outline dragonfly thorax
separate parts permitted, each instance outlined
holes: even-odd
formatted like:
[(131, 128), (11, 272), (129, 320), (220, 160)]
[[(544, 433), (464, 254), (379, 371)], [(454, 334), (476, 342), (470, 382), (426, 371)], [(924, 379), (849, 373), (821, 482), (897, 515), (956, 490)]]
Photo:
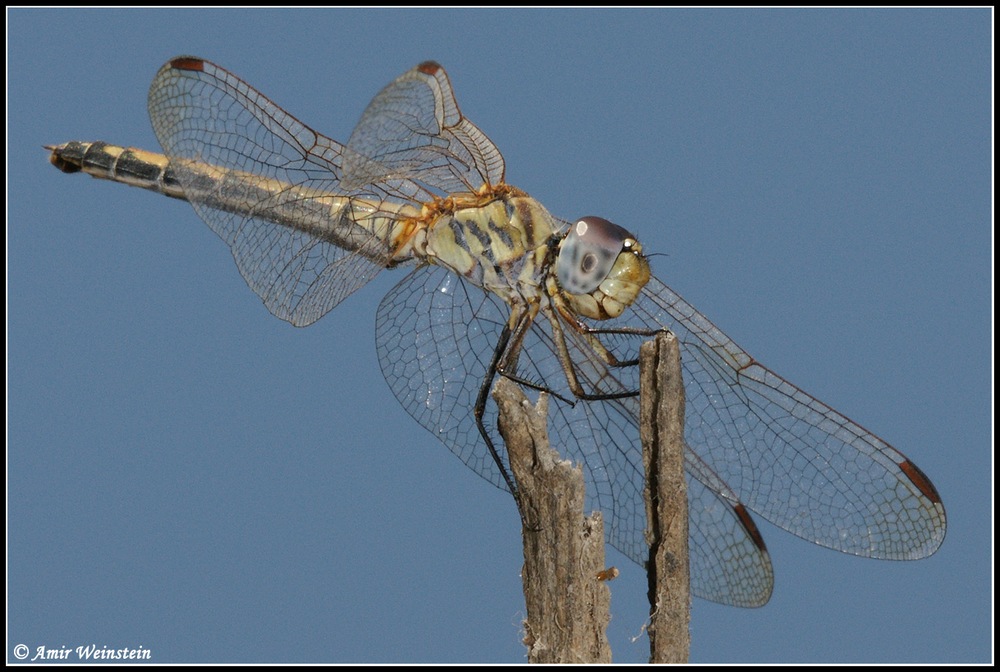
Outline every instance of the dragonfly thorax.
[(524, 295), (538, 293), (543, 283), (543, 269), (551, 238), (557, 231), (558, 223), (540, 203), (520, 192), (513, 194), (502, 194), (491, 200), (465, 203), (457, 201), (454, 208), (437, 213), (428, 227), (423, 252), (430, 263), (446, 266), (475, 284), (507, 298), (512, 291)]

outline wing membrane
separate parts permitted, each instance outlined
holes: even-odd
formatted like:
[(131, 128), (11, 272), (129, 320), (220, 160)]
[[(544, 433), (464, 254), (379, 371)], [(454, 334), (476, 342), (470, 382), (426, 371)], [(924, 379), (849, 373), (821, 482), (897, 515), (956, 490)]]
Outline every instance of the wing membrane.
[(672, 330), (680, 341), (687, 399), (686, 436), (688, 443), (751, 508), (771, 522), (810, 541), (855, 555), (891, 559), (916, 559), (932, 554), (942, 543), (946, 526), (944, 508), (933, 486), (905, 456), (878, 437), (759, 364), (669, 288), (653, 278), (634, 307), (633, 322)]
[[(476, 428), (473, 409), (478, 389), (487, 374), (491, 353), (507, 320), (508, 306), (455, 275), (437, 267), (420, 267), (398, 284), (381, 302), (377, 318), (377, 349), (386, 381), (405, 409), (479, 475), (502, 489), (505, 484)], [(638, 401), (632, 397), (612, 402), (580, 401), (572, 406), (554, 397), (550, 399), (550, 440), (563, 456), (583, 466), (589, 506), (604, 511), (608, 541), (641, 565), (646, 559), (642, 458), (638, 432)], [(700, 597), (728, 604), (756, 607), (768, 601), (774, 579), (769, 557), (737, 513), (738, 499), (699, 457), (689, 450), (686, 457), (689, 491), (692, 591)], [(518, 362), (518, 375), (552, 384), (550, 390), (570, 396), (555, 348), (553, 332), (545, 319), (538, 319), (526, 336)], [(567, 336), (575, 360), (592, 362), (589, 369), (580, 368), (590, 385), (598, 371), (606, 391), (623, 391), (621, 384), (595, 357), (584, 339), (575, 334)], [(497, 405), (490, 399), (482, 422), (505, 460), (504, 444), (496, 430)]]
[[(484, 184), (499, 185), (504, 179), (504, 161), (499, 151), (481, 130), (461, 115), (446, 72), (438, 63), (425, 62), (407, 72), (383, 89), (370, 103), (349, 140), (346, 167), (348, 183), (358, 185), (377, 182), (393, 184), (411, 197), (421, 196), (425, 201), (434, 189), (445, 195), (456, 192), (472, 192)], [(423, 185), (425, 194), (420, 194), (418, 185)]]

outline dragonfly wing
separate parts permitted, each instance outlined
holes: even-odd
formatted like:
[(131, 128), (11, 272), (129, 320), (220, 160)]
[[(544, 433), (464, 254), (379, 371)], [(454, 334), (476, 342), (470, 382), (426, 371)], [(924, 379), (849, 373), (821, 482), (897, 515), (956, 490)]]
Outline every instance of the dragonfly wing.
[[(488, 370), (490, 359), (506, 320), (506, 307), (497, 297), (469, 284), (456, 274), (437, 266), (421, 266), (408, 275), (384, 297), (378, 308), (376, 323), (376, 347), (384, 376), (396, 397), (411, 416), (438, 438), (470, 468), (496, 486), (506, 490), (504, 480), (481, 438), (473, 414), (476, 397)], [(496, 408), (491, 398), (487, 406), (486, 427), (496, 428)], [(495, 444), (503, 452), (503, 442)]]
[(500, 184), (504, 178), (504, 160), (499, 151), (483, 132), (461, 115), (445, 69), (435, 62), (425, 62), (406, 72), (383, 89), (370, 103), (353, 132), (344, 155), (345, 183), (356, 185), (372, 183), (391, 184), (397, 192), (409, 198), (425, 200), (436, 190), (445, 194), (476, 191), (482, 184)]
[[(572, 406), (554, 397), (550, 402), (550, 433), (565, 456), (584, 465), (589, 498), (603, 512), (610, 543), (640, 564), (646, 560), (644, 487), (645, 482), (639, 426), (639, 397), (632, 396), (605, 400), (577, 400)], [(689, 545), (692, 593), (706, 600), (743, 607), (761, 606), (769, 600), (773, 586), (773, 571), (770, 558), (757, 527), (736, 494), (698, 455), (686, 447), (684, 464), (688, 489)], [(609, 367), (593, 346), (595, 342), (558, 317), (560, 329), (577, 377), (587, 394), (614, 395), (638, 391), (638, 366)], [(556, 342), (550, 319), (538, 318), (518, 360), (518, 374), (572, 399), (562, 365), (552, 347)], [(622, 360), (634, 358), (644, 336), (606, 334), (600, 338)]]
[[(472, 408), (510, 309), (501, 301), (440, 267), (427, 266), (416, 269), (383, 299), (377, 315), (377, 350), (386, 381), (405, 409), (479, 475), (502, 489), (506, 486), (476, 427)], [(636, 400), (578, 401), (572, 406), (553, 396), (550, 403), (550, 440), (563, 456), (583, 466), (589, 507), (603, 510), (608, 541), (639, 564), (646, 562), (644, 484)], [(774, 581), (770, 561), (751, 519), (728, 490), (693, 453), (687, 461), (689, 492), (692, 590), (700, 597), (728, 604), (757, 607), (767, 601)], [(555, 349), (551, 325), (540, 316), (524, 339), (517, 373), (571, 399)], [(505, 448), (497, 429), (495, 401), (488, 399), (483, 422), (501, 457), (506, 460)], [(592, 354), (588, 383), (600, 376), (606, 390), (623, 391), (621, 385)], [(580, 360), (586, 344), (567, 334), (575, 359)], [(538, 398), (535, 390), (525, 389), (529, 397)]]
[(653, 277), (632, 309), (633, 320), (647, 327), (667, 327), (680, 341), (687, 399), (685, 436), (690, 445), (750, 507), (773, 523), (805, 539), (845, 552), (868, 557), (895, 559), (917, 559), (932, 554), (943, 542), (946, 526), (945, 510), (933, 485), (911, 461), (881, 439), (762, 366), (674, 292)]
[(192, 193), (205, 188), (205, 171), (185, 170), (190, 161), (217, 167), (218, 183), (209, 188), (222, 189), (245, 200), (238, 207), (216, 208), (210, 201), (191, 199), (196, 212), (230, 247), (242, 275), (274, 315), (301, 327), (312, 323), (369, 280), (388, 262), (388, 243), (374, 235), (361, 236), (350, 251), (301, 230), (274, 224), (272, 213), (294, 207), (300, 222), (319, 230), (356, 225), (359, 214), (343, 199), (339, 208), (302, 196), (309, 193), (338, 194), (384, 199), (384, 192), (358, 190), (348, 194), (342, 187), (342, 145), (312, 130), (245, 82), (217, 65), (190, 56), (170, 60), (155, 76), (147, 101), (154, 130), (186, 192)]
[(703, 473), (691, 475), (700, 471), (691, 461), (692, 452), (687, 448), (686, 461), (689, 520), (689, 551), (692, 591), (696, 596), (719, 603), (742, 607), (758, 607), (768, 603), (772, 592), (774, 579), (771, 561), (758, 530), (742, 504), (721, 494), (719, 489), (708, 486), (705, 482), (713, 480)]

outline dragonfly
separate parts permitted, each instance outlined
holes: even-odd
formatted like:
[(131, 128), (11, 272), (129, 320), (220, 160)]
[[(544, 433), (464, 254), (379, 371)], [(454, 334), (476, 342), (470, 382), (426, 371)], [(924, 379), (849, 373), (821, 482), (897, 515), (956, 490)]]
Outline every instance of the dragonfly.
[(947, 531), (944, 504), (928, 476), (890, 444), (762, 365), (652, 273), (643, 246), (630, 231), (598, 216), (559, 220), (524, 191), (506, 183), (504, 157), (487, 136), (460, 112), (446, 70), (436, 62), (423, 62), (394, 80), (373, 98), (345, 145), (318, 133), (228, 70), (198, 57), (183, 56), (168, 61), (152, 80), (147, 109), (164, 154), (98, 142), (73, 142), (47, 147), (54, 166), (184, 199), (230, 248), (240, 273), (272, 314), (298, 327), (312, 324), (383, 270), (404, 267), (410, 271), (379, 303), (375, 346), (385, 380), (404, 409), (482, 478), (516, 496), (489, 389), (498, 376), (511, 378), (531, 395), (550, 393), (548, 424), (554, 446), (583, 467), (589, 505), (603, 511), (608, 542), (641, 565), (647, 558), (639, 423), (637, 347), (646, 336), (669, 329), (679, 340), (686, 397), (684, 467), (688, 486), (691, 589), (700, 598), (749, 608), (767, 603), (773, 588), (773, 565), (751, 511), (801, 538), (845, 553), (881, 559), (921, 559), (937, 551)]

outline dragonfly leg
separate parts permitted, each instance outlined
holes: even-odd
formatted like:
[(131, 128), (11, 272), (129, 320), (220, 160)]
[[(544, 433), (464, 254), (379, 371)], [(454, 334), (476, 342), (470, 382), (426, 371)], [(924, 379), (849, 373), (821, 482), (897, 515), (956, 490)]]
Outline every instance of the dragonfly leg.
[(505, 351), (510, 340), (511, 330), (506, 325), (501, 333), (486, 375), (480, 388), (474, 408), (474, 415), (477, 428), (515, 501), (523, 526), (528, 526), (519, 491), (515, 484), (508, 468), (500, 456), (483, 422), (487, 399), (497, 374), (498, 364)]
[[(610, 351), (599, 338), (599, 334), (622, 334), (638, 336), (653, 336), (660, 330), (630, 328), (610, 329), (592, 328), (577, 319), (561, 305), (554, 311), (546, 311), (552, 330), (553, 341), (569, 386), (576, 400), (591, 401), (605, 401), (639, 396), (639, 390), (618, 390), (603, 392), (588, 392), (583, 387), (567, 342), (566, 333), (560, 317), (573, 329), (569, 333), (578, 335), (576, 346), (581, 355), (595, 358), (605, 365), (615, 367), (638, 366), (639, 359), (621, 360)], [(601, 381), (590, 381), (595, 388)]]
[(559, 393), (543, 384), (524, 378), (516, 373), (517, 362), (524, 338), (527, 334), (533, 318), (530, 313), (524, 312), (521, 316), (513, 330), (508, 330), (508, 342), (505, 346), (505, 351), (496, 360), (496, 373), (524, 387), (548, 394), (571, 406), (575, 405), (575, 399), (567, 397)]
[(575, 405), (576, 399), (570, 398), (560, 394), (546, 386), (517, 375), (516, 373), (509, 372), (498, 366), (497, 374), (527, 388), (548, 394), (571, 406)]

